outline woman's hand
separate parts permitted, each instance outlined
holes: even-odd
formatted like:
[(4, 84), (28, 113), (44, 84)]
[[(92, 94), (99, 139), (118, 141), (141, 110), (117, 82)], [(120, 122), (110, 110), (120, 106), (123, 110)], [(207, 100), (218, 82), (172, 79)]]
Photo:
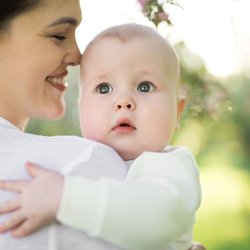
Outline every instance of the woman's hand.
[(18, 195), (6, 202), (0, 205), (0, 214), (4, 214), (12, 212), (8, 218), (0, 224), (0, 232), (11, 231), (11, 235), (15, 237), (22, 237), (30, 234), (36, 231), (42, 227), (56, 221), (56, 214), (58, 210), (62, 193), (64, 177), (57, 173), (44, 169), (32, 163), (26, 163), (26, 168), (29, 174), (33, 178), (30, 180), (0, 181), (0, 188), (6, 190), (19, 193)]

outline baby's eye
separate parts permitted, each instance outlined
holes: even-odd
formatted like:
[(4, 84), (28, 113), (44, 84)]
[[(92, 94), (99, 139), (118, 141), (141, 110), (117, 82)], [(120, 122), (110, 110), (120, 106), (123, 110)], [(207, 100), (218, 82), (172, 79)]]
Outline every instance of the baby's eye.
[(141, 92), (145, 93), (154, 91), (155, 90), (155, 86), (150, 82), (148, 81), (144, 81), (140, 83), (139, 84), (137, 88), (138, 91)]
[(97, 93), (102, 94), (107, 94), (111, 92), (112, 92), (113, 89), (111, 85), (107, 83), (102, 83), (98, 85), (96, 89), (97, 91)]

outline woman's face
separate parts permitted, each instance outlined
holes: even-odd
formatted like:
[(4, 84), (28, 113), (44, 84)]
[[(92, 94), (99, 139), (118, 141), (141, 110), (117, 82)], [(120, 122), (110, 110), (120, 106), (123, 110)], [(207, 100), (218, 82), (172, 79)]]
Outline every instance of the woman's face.
[(75, 30), (81, 19), (81, 14), (79, 0), (46, 0), (40, 6), (15, 18), (10, 25), (10, 28), (0, 39), (0, 115), (9, 120), (17, 126), (23, 128), (28, 118), (33, 117), (52, 119), (57, 118), (63, 114), (65, 107), (63, 96), (66, 86), (64, 79), (67, 74), (67, 66), (74, 65), (79, 63), (80, 55), (75, 38)]

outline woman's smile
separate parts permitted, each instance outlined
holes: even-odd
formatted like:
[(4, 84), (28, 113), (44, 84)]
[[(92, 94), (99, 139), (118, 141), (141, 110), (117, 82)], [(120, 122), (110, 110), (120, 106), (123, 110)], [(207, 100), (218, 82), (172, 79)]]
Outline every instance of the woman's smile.
[(54, 76), (50, 76), (46, 77), (46, 81), (48, 82), (54, 87), (60, 91), (64, 92), (63, 91), (68, 87), (68, 85), (65, 81), (64, 78), (67, 76), (68, 72), (66, 71), (62, 73)]

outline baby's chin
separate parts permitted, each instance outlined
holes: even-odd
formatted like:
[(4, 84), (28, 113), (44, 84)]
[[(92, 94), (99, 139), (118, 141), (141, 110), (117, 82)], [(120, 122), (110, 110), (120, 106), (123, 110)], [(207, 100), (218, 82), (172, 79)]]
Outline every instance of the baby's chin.
[(143, 152), (143, 151), (138, 152), (134, 152), (126, 151), (127, 152), (121, 151), (117, 151), (118, 153), (124, 161), (128, 161), (133, 160), (140, 156)]
[(123, 160), (126, 161), (133, 160), (137, 158), (142, 154), (145, 152), (153, 152), (158, 153), (163, 152), (166, 147), (166, 145), (163, 146), (155, 147), (152, 146), (146, 147), (142, 150), (127, 150), (126, 152), (121, 150), (122, 151), (116, 150)]

